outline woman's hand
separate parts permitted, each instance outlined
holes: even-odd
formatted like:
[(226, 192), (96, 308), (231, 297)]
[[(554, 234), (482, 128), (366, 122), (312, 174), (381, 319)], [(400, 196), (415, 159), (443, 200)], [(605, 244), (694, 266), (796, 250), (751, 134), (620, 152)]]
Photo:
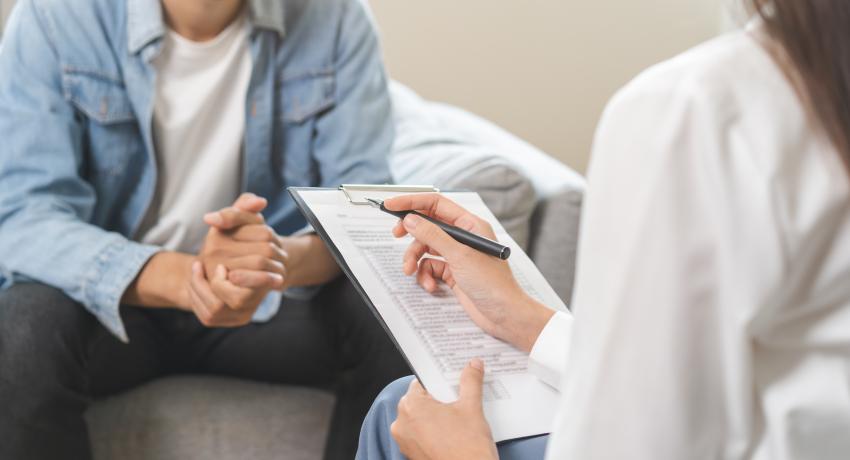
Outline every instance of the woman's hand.
[(455, 403), (446, 404), (438, 402), (429, 395), (417, 380), (412, 381), (407, 394), (400, 400), (398, 408), (398, 417), (391, 426), (391, 433), (403, 454), (412, 460), (429, 459), (449, 460), (456, 459), (499, 459), (489, 426), (484, 416), (482, 405), (482, 390), (484, 374), (484, 364), (476, 359), (467, 366), (461, 374), (459, 398)]
[[(414, 215), (409, 215), (392, 230), (396, 238), (411, 234), (415, 239), (404, 255), (403, 266), (406, 275), (416, 274), (418, 283), (429, 292), (435, 291), (440, 281), (446, 283), (454, 292), (473, 321), (487, 333), (510, 343), (522, 350), (529, 351), (554, 312), (529, 297), (518, 284), (507, 262), (477, 251), (456, 241), (434, 224)], [(392, 211), (415, 210), (431, 217), (494, 240), (496, 236), (491, 226), (485, 221), (467, 211), (450, 200), (438, 194), (418, 194), (396, 197), (385, 201), (383, 206)], [(423, 257), (429, 254), (441, 257), (445, 260)]]

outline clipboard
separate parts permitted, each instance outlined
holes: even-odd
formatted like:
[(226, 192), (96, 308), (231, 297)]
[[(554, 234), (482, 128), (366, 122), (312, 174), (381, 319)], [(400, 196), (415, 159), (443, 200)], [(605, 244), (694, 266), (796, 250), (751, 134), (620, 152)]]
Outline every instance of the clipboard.
[[(384, 199), (400, 194), (437, 192), (436, 187), (424, 186), (347, 186), (336, 188), (293, 187), (288, 189), (299, 209), (328, 248), (332, 256), (367, 305), (420, 382), (436, 400), (448, 403), (458, 398), (460, 372), (472, 357), (482, 357), (488, 369), (483, 388), (483, 408), (496, 442), (551, 432), (559, 399), (557, 391), (543, 382), (531, 372), (528, 354), (487, 334), (470, 319), (449, 289), (439, 295), (426, 292), (411, 278), (402, 273), (400, 261), (408, 242), (398, 241), (390, 234), (392, 216), (365, 207), (365, 198)], [(520, 285), (527, 293), (551, 309), (567, 312), (567, 308), (528, 256), (510, 236), (477, 193), (470, 191), (443, 191), (449, 198), (490, 222), (500, 240), (514, 251), (509, 262)]]
[(371, 204), (355, 195), (359, 192), (370, 192), (417, 193), (440, 193), (439, 189), (430, 185), (375, 185), (353, 184), (342, 184), (339, 188), (344, 194), (350, 203), (358, 206), (363, 205), (368, 206)]
[(384, 319), (332, 240), (317, 217), (299, 194), (300, 191), (323, 190), (339, 190), (343, 192), (346, 198), (351, 204), (359, 206), (369, 206), (370, 203), (357, 197), (355, 193), (362, 192), (421, 193), (439, 193), (440, 189), (429, 185), (379, 185), (357, 184), (342, 184), (337, 189), (318, 187), (290, 187), (286, 189), (290, 194), (307, 221), (322, 240), (336, 262), (371, 311), (410, 369), (424, 387), (422, 380), (416, 372), (415, 368)]

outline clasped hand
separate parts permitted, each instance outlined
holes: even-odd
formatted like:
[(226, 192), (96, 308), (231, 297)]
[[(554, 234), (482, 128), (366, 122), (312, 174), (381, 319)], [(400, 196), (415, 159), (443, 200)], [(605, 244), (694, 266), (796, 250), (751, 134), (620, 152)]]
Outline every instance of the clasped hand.
[(284, 239), (279, 237), (265, 222), (261, 213), (267, 204), (266, 200), (251, 194), (243, 194), (232, 206), (206, 215), (204, 220), (210, 227), (202, 248), (192, 266), (192, 273), (187, 287), (191, 308), (203, 325), (210, 327), (233, 327), (248, 324), (262, 301), (271, 290), (284, 290), (287, 285), (287, 263), (288, 255), (284, 247)]

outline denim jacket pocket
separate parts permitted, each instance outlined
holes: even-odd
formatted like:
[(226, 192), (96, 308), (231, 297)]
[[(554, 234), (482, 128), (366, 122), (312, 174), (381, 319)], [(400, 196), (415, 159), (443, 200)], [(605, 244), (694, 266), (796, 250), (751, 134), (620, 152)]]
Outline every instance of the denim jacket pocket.
[(335, 102), (335, 75), (333, 70), (320, 70), (300, 73), (290, 76), (284, 76), (279, 82), (279, 117), (288, 123), (300, 124), (334, 106)]
[(113, 77), (96, 72), (70, 68), (64, 68), (62, 76), (62, 81), (64, 96), (79, 110), (92, 120), (104, 125), (134, 121), (135, 118), (130, 100), (123, 82)]
[(62, 81), (64, 96), (87, 121), (85, 128), (87, 133), (86, 166), (83, 172), (84, 177), (93, 183), (98, 190), (110, 190), (128, 180), (133, 180), (138, 173), (138, 165), (146, 159), (139, 129), (127, 89), (119, 79), (97, 72), (66, 68), (62, 71)]

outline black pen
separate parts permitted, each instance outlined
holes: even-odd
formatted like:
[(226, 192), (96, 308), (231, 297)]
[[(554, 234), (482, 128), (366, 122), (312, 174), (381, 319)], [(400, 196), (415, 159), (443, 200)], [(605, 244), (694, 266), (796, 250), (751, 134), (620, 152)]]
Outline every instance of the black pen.
[(491, 256), (496, 257), (502, 260), (507, 260), (511, 252), (510, 248), (492, 240), (488, 239), (452, 225), (437, 220), (416, 211), (392, 211), (385, 208), (383, 201), (367, 198), (366, 200), (373, 206), (380, 209), (382, 211), (395, 216), (403, 220), (409, 214), (414, 214), (433, 223), (438, 226), (455, 240), (474, 249)]

